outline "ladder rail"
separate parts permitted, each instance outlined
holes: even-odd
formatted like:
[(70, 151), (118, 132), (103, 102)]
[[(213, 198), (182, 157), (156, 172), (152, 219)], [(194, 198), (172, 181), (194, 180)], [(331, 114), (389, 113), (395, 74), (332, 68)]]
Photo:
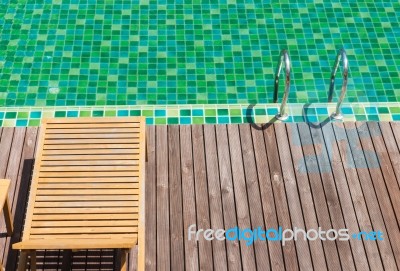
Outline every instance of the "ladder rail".
[(285, 86), (284, 95), (281, 104), (279, 112), (276, 116), (277, 119), (281, 120), (285, 120), (289, 117), (288, 116), (286, 112), (286, 106), (289, 94), (290, 86), (290, 74), (291, 70), (290, 65), (290, 59), (288, 53), (289, 52), (285, 49), (281, 51), (278, 64), (276, 70), (275, 76), (274, 93), (273, 102), (276, 103), (278, 99), (279, 81), (279, 79), (283, 64), (285, 64)]
[(328, 102), (332, 102), (332, 99), (334, 90), (336, 74), (340, 63), (340, 61), (342, 61), (342, 65), (343, 73), (342, 72), (343, 80), (341, 90), (339, 97), (339, 99), (337, 103), (335, 112), (331, 115), (335, 119), (342, 119), (343, 117), (341, 113), (341, 106), (343, 102), (343, 100), (347, 91), (348, 73), (348, 68), (349, 68), (347, 55), (344, 49), (340, 49), (336, 57), (335, 63), (331, 72), (330, 85), (328, 96)]

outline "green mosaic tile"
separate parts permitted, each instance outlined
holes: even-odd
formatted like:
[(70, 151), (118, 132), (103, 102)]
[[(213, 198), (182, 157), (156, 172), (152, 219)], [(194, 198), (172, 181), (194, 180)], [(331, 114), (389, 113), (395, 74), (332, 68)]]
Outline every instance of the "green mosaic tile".
[[(290, 103), (326, 102), (330, 74), (337, 50), (342, 47), (346, 48), (350, 66), (348, 90), (345, 102), (400, 102), (400, 41), (398, 37), (400, 6), (397, 0), (357, 1), (315, 1), (303, 0), (292, 3), (285, 1), (221, 1), (217, 3), (158, 1), (124, 1), (116, 3), (105, 0), (80, 2), (71, 0), (61, 1), (40, 0), (34, 3), (13, 1), (0, 5), (0, 45), (0, 107), (39, 106), (163, 105), (168, 104), (263, 104), (272, 102), (275, 65), (281, 49), (288, 48), (292, 63)], [(342, 79), (338, 75), (334, 99), (336, 101)], [(283, 81), (279, 89), (283, 92)]]

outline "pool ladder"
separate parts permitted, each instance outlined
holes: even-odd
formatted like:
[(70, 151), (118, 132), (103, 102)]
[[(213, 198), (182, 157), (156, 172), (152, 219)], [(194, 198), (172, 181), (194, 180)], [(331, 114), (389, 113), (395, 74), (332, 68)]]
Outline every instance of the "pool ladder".
[[(281, 51), (275, 75), (274, 92), (273, 102), (276, 103), (278, 99), (279, 82), (279, 78), (282, 68), (283, 64), (285, 64), (285, 87), (284, 94), (280, 108), (279, 112), (276, 116), (276, 119), (283, 121), (288, 119), (288, 115), (286, 112), (286, 106), (290, 88), (290, 59), (288, 53), (285, 49)], [(328, 96), (328, 102), (331, 102), (332, 100), (334, 89), (336, 73), (341, 59), (343, 63), (343, 79), (342, 86), (338, 102), (337, 103), (335, 112), (331, 116), (332, 118), (340, 120), (344, 117), (341, 113), (341, 106), (344, 98), (347, 91), (348, 71), (348, 59), (345, 51), (342, 47), (339, 51), (336, 57), (335, 63), (331, 72), (330, 85)]]

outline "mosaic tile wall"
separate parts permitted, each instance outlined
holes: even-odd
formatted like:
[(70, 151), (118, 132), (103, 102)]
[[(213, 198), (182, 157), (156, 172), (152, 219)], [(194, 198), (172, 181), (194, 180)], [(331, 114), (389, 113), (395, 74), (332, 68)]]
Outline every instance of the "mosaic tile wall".
[[(346, 102), (400, 102), (400, 2), (396, 0), (351, 0), (344, 1), (300, 0), (293, 4), (288, 0), (276, 1), (224, 0), (220, 1), (202, 0), (122, 0), (118, 1), (104, 0), (2, 0), (0, 4), (0, 107), (45, 106), (159, 105), (170, 104), (234, 104), (267, 103), (272, 101), (273, 75), (280, 49), (288, 48), (292, 63), (292, 85), (288, 103), (326, 102), (330, 72), (337, 50), (343, 46), (347, 51), (350, 63), (349, 83)], [(341, 81), (338, 77), (338, 89)]]
[[(56, 107), (34, 108), (6, 108), (0, 109), (0, 126), (39, 126), (42, 118), (65, 117), (108, 117), (141, 116), (145, 116), (147, 125), (162, 124), (218, 124), (241, 123), (256, 123), (279, 122), (275, 117), (278, 112), (278, 106), (272, 104), (264, 105), (256, 105), (250, 108), (246, 105), (237, 104), (239, 105), (215, 105), (151, 106), (138, 106), (74, 107)], [(342, 112), (344, 117), (343, 121), (400, 121), (400, 103), (392, 103), (353, 103), (343, 105)], [(336, 121), (329, 118), (335, 110), (335, 104), (319, 104), (306, 105), (298, 104), (290, 104), (287, 111), (290, 117), (286, 122), (303, 122), (322, 123), (326, 121)]]

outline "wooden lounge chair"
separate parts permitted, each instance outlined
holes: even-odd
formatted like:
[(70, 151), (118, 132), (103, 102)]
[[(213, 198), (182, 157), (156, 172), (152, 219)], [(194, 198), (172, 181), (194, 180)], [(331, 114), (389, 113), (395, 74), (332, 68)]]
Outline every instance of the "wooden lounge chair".
[(116, 118), (66, 118), (44, 119), (41, 126), (26, 219), (22, 241), (13, 245), (13, 249), (21, 250), (18, 270), (25, 270), (29, 254), (31, 262), (31, 270), (36, 270), (36, 250), (51, 249), (70, 250), (93, 249), (122, 249), (121, 270), (127, 270), (126, 256), (129, 249), (139, 243), (138, 270), (144, 270), (144, 193), (145, 153), (145, 119), (141, 117)]

